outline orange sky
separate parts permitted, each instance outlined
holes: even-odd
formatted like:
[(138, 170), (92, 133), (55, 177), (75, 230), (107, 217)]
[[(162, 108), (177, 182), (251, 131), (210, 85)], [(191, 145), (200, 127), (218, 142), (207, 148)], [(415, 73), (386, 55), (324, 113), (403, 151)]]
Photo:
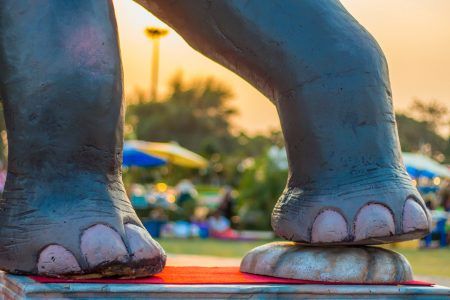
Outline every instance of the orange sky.
[[(450, 106), (450, 0), (343, 0), (341, 1), (354, 17), (372, 33), (381, 46), (388, 60), (395, 107), (397, 111), (405, 111), (414, 97), (426, 100), (436, 99)], [(238, 76), (200, 54), (188, 46), (180, 36), (171, 30), (170, 34), (161, 41), (160, 79), (159, 95), (164, 94), (166, 84), (176, 71), (182, 70), (186, 79), (197, 77), (213, 76), (228, 84), (236, 95), (231, 103), (239, 109), (240, 114), (235, 120), (236, 125), (252, 132), (265, 131), (271, 128), (279, 128), (279, 121), (274, 107), (266, 98)], [(143, 33), (145, 27), (150, 26), (167, 27), (159, 20), (131, 0), (114, 0), (119, 30), (124, 71), (125, 91), (127, 95), (131, 95), (138, 89), (148, 91), (150, 78), (151, 43)]]

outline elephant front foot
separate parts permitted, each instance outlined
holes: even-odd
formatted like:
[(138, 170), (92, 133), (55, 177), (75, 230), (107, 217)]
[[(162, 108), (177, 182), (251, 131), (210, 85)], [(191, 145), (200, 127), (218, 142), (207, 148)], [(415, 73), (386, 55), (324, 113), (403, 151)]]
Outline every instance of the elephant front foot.
[(149, 234), (137, 217), (125, 193), (121, 181), (107, 182), (101, 179), (87, 176), (82, 179), (60, 181), (30, 190), (7, 191), (0, 212), (0, 268), (11, 273), (57, 277), (84, 278), (112, 277), (133, 278), (152, 275), (161, 271), (165, 264), (166, 256), (162, 248)]
[(83, 257), (80, 259), (87, 261), (87, 266), (83, 267), (79, 264), (77, 259), (72, 252), (59, 244), (50, 244), (40, 251), (37, 266), (37, 271), (39, 275), (55, 277), (94, 278), (99, 277), (112, 277), (133, 278), (153, 275), (160, 272), (164, 268), (166, 258), (164, 252), (158, 243), (151, 238), (146, 229), (138, 225), (129, 223), (124, 225), (125, 231), (126, 247), (124, 241), (116, 231), (108, 225), (98, 224), (92, 226), (84, 231), (81, 237), (80, 246)]

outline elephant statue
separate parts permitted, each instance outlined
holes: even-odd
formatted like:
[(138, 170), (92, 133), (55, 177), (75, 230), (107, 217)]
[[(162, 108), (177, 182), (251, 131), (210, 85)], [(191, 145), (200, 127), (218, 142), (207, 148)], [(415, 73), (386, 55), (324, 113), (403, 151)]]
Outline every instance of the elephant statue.
[[(221, 1), (199, 0), (135, 0), (141, 5), (176, 30), (193, 48), (236, 73), (264, 94), (277, 108), (285, 140), (289, 164), (288, 182), (272, 213), (272, 227), (277, 235), (288, 240), (310, 245), (369, 245), (420, 238), (429, 232), (430, 218), (422, 199), (405, 170), (402, 160), (393, 107), (387, 62), (377, 42), (346, 10), (338, 0), (233, 0)], [(160, 272), (165, 265), (166, 255), (161, 247), (144, 228), (128, 200), (121, 178), (123, 134), (122, 70), (114, 8), (110, 0), (1, 0), (0, 5), (0, 94), (3, 102), (9, 143), (8, 172), (5, 190), (0, 203), (0, 269), (17, 274), (36, 274), (60, 277), (141, 277)]]

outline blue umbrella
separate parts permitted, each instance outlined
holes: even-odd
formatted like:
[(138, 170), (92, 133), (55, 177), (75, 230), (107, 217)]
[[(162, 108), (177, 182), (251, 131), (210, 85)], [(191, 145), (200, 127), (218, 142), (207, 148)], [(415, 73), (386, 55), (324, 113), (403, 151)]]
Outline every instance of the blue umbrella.
[(428, 157), (421, 154), (415, 153), (407, 153), (403, 152), (402, 154), (404, 163), (409, 174), (413, 177), (423, 177), (432, 178), (437, 176), (439, 177), (450, 178), (450, 169), (434, 160)]
[(167, 162), (163, 159), (138, 150), (136, 148), (126, 145), (125, 145), (123, 149), (123, 166), (128, 167), (132, 166), (143, 167), (155, 167), (165, 165)]
[(436, 175), (436, 174), (432, 172), (425, 170), (421, 170), (408, 165), (406, 165), (406, 169), (409, 175), (414, 178), (423, 177), (425, 177), (431, 179), (437, 176)]

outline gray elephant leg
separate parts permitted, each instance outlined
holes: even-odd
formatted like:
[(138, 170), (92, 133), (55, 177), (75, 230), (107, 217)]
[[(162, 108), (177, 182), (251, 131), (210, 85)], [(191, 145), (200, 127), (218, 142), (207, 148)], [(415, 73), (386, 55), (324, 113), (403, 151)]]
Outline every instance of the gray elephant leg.
[(13, 273), (58, 276), (113, 276), (136, 277), (152, 274), (161, 270), (165, 262), (165, 254), (157, 242), (152, 239), (137, 217), (126, 195), (121, 178), (122, 130), (123, 120), (121, 66), (113, 7), (110, 1), (98, 0), (67, 1), (53, 0), (1, 0), (0, 5), (0, 90), (4, 103), (9, 142), (8, 174), (4, 196), (0, 204), (0, 268)]
[(240, 75), (267, 96), (277, 107), (285, 139), (290, 168), (287, 187), (275, 206), (272, 216), (272, 225), (277, 234), (289, 240), (314, 244), (374, 244), (418, 238), (429, 232), (430, 219), (422, 199), (405, 171), (401, 156), (393, 110), (387, 64), (381, 49), (373, 38), (345, 9), (338, 1), (326, 0), (279, 1), (267, 0), (237, 0), (217, 1), (195, 0), (136, 0), (179, 32), (191, 46)]

